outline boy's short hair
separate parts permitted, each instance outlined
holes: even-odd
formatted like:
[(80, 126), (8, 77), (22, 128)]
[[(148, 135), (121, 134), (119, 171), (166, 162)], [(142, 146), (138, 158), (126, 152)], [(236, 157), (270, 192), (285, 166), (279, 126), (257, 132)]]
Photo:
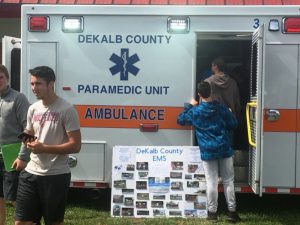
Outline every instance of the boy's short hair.
[(215, 58), (212, 62), (212, 64), (217, 66), (220, 71), (224, 72), (226, 69), (226, 65), (224, 59), (220, 57)]
[(209, 83), (205, 81), (203, 81), (199, 83), (197, 88), (198, 90), (199, 95), (204, 98), (206, 98), (210, 97), (211, 93), (211, 87)]
[(9, 79), (9, 73), (7, 69), (4, 65), (0, 65), (0, 72), (4, 74), (7, 79)]
[(49, 67), (47, 66), (40, 66), (29, 70), (29, 73), (33, 76), (38, 77), (43, 79), (48, 83), (52, 82), (51, 81), (55, 82), (56, 79), (54, 71)]

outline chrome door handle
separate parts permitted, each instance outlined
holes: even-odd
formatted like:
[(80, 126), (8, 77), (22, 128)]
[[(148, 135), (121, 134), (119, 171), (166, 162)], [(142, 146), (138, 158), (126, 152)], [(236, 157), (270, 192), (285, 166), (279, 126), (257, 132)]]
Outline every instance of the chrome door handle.
[(77, 163), (77, 158), (75, 156), (71, 155), (69, 155), (68, 163), (70, 168), (72, 168), (76, 167)]
[(266, 111), (266, 116), (267, 120), (271, 122), (276, 121), (280, 119), (280, 112), (278, 110), (272, 109), (270, 109)]

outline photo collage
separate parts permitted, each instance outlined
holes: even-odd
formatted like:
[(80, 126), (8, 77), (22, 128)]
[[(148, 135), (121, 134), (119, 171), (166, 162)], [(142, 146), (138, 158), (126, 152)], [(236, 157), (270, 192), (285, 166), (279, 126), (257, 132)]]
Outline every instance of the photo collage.
[[(207, 214), (206, 205), (206, 190), (205, 177), (198, 147), (184, 146), (117, 146), (113, 150), (111, 215), (114, 217), (193, 217), (206, 218)], [(164, 160), (156, 160), (157, 158)]]

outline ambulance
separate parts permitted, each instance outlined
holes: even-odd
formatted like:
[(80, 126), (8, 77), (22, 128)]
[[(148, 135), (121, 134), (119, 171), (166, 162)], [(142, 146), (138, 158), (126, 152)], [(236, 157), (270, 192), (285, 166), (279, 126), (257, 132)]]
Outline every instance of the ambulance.
[[(184, 6), (74, 5), (22, 5), (22, 16), (21, 39), (6, 37), (4, 42), (11, 46), (4, 52), (11, 52), (21, 48), (18, 52), (21, 60), (19, 89), (33, 102), (36, 100), (31, 90), (28, 70), (37, 66), (46, 65), (54, 69), (57, 76), (55, 90), (58, 95), (75, 105), (80, 119), (82, 138), (82, 149), (80, 153), (70, 155), (70, 165), (72, 172), (71, 186), (94, 189), (109, 188), (111, 179), (113, 147), (123, 145), (187, 146), (196, 145), (193, 128), (178, 126), (176, 120), (185, 103), (196, 97), (196, 83), (210, 75), (211, 61), (217, 57), (223, 57), (227, 64), (226, 73), (236, 79), (240, 92), (242, 107), (241, 125), (234, 138), (235, 156), (236, 190), (240, 192), (252, 192), (259, 195), (271, 193), (300, 194), (300, 62), (300, 6)], [(6, 60), (8, 67), (12, 69), (11, 62)]]

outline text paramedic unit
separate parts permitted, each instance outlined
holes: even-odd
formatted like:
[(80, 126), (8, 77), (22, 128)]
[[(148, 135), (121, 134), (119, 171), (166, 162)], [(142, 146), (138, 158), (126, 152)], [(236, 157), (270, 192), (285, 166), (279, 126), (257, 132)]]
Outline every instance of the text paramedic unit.
[(92, 94), (134, 94), (138, 95), (142, 94), (153, 95), (167, 95), (170, 87), (168, 86), (144, 86), (146, 87), (139, 86), (119, 85), (104, 85), (86, 84), (88, 85), (79, 84), (77, 88), (78, 93), (82, 93), (87, 94), (87, 93)]

